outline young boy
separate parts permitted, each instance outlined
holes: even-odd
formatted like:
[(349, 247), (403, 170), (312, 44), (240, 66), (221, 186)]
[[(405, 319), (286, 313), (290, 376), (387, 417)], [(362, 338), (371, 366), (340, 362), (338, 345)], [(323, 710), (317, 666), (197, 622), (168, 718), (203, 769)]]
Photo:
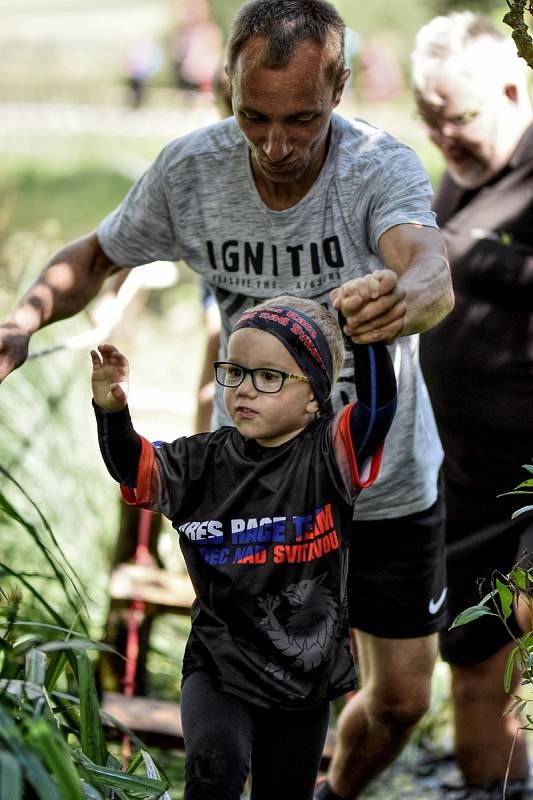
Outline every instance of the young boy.
[[(216, 380), (224, 386), (225, 405), (235, 426), (153, 445), (134, 432), (127, 407), (128, 363), (112, 344), (92, 352), (94, 402), (102, 454), (111, 475), (121, 483), (125, 501), (165, 513), (180, 534), (180, 543), (197, 596), (192, 613), (192, 627), (184, 658), (181, 709), (186, 749), (185, 800), (239, 800), (249, 770), (252, 774), (252, 800), (311, 800), (327, 729), (329, 700), (354, 688), (355, 678), (349, 646), (345, 593), (350, 526), (356, 495), (377, 477), (383, 440), (394, 414), (397, 387), (386, 345), (353, 346), (358, 401), (334, 415), (321, 412), (344, 360), (343, 334), (331, 314), (313, 301), (284, 296), (252, 308), (238, 320), (229, 339), (227, 361), (215, 363)], [(390, 291), (391, 272), (383, 270), (345, 285), (343, 296), (358, 294), (363, 300)]]

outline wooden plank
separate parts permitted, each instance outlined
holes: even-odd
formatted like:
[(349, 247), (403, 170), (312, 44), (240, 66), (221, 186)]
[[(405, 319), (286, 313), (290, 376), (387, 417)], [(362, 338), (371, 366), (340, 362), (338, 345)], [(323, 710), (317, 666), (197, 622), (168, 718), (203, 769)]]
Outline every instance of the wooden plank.
[(171, 572), (155, 567), (127, 563), (117, 564), (112, 573), (110, 583), (110, 595), (113, 600), (122, 600), (127, 601), (138, 600), (157, 607), (161, 610), (167, 610), (175, 613), (190, 614), (191, 606), (196, 597), (189, 576)]
[(156, 744), (162, 747), (182, 749), (184, 745), (179, 703), (138, 696), (129, 697), (119, 693), (107, 692), (103, 694), (101, 707), (104, 713), (110, 715), (129, 728), (148, 744)]
[[(103, 696), (101, 705), (103, 712), (110, 715), (129, 728), (141, 738), (145, 743), (168, 748), (184, 749), (183, 733), (179, 703), (154, 699), (142, 696), (129, 697), (120, 693), (106, 692)], [(320, 771), (326, 771), (330, 762), (336, 742), (336, 734), (334, 729), (330, 728), (327, 734), (326, 741), (320, 765)]]

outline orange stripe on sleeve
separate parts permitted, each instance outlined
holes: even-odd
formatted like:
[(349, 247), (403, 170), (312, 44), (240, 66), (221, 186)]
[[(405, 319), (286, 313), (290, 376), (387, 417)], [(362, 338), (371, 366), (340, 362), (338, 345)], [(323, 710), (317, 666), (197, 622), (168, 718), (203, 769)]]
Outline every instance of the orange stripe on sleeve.
[(341, 415), (338, 428), (338, 433), (343, 444), (346, 455), (347, 455), (350, 468), (352, 485), (355, 490), (369, 488), (375, 481), (378, 476), (381, 465), (384, 443), (383, 441), (375, 453), (372, 454), (370, 461), (370, 469), (367, 477), (361, 478), (351, 436), (349, 423), (351, 410), (354, 404), (349, 404), (343, 409)]
[(157, 468), (152, 444), (140, 435), (141, 443), (141, 453), (137, 476), (137, 484), (135, 489), (122, 485), (120, 486), (122, 497), (128, 505), (147, 507), (151, 507), (155, 499), (153, 495), (154, 477), (154, 472)]

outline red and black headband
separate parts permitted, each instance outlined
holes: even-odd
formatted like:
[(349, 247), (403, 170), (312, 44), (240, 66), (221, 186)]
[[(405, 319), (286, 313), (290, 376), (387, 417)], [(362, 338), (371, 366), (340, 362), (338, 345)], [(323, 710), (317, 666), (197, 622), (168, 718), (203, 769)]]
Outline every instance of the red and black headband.
[(309, 380), (319, 407), (328, 399), (333, 381), (333, 367), (331, 351), (324, 335), (319, 326), (308, 316), (296, 308), (276, 305), (277, 306), (263, 306), (246, 311), (237, 321), (233, 327), (232, 332), (247, 327), (260, 329), (272, 334), (284, 345)]

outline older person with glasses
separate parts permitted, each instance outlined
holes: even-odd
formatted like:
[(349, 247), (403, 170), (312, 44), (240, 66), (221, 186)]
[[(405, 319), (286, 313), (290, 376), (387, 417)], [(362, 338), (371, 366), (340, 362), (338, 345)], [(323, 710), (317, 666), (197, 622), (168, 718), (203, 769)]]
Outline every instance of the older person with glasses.
[[(521, 516), (512, 521), (510, 500), (496, 497), (521, 481), (520, 467), (531, 459), (533, 446), (533, 119), (524, 66), (516, 54), (513, 43), (499, 34), (488, 20), (466, 12), (435, 18), (419, 31), (411, 59), (416, 106), (430, 138), (443, 154), (447, 167), (433, 205), (446, 238), (456, 298), (455, 310), (437, 327), (421, 336), (420, 357), (445, 452), (444, 472), (447, 519), (449, 621), (489, 590), (493, 572), (508, 573), (533, 540), (531, 517)], [(512, 715), (503, 716), (511, 700), (502, 687), (505, 667), (513, 643), (505, 628), (495, 616), (440, 634), (442, 656), (451, 666), (456, 756), (465, 780), (464, 798), (500, 798), (508, 764), (509, 781), (506, 798), (527, 798), (528, 757), (523, 733), (514, 741), (521, 722)], [(520, 636), (520, 619), (510, 618), (510, 632)], [(517, 688), (519, 676), (515, 674), (513, 688)]]

